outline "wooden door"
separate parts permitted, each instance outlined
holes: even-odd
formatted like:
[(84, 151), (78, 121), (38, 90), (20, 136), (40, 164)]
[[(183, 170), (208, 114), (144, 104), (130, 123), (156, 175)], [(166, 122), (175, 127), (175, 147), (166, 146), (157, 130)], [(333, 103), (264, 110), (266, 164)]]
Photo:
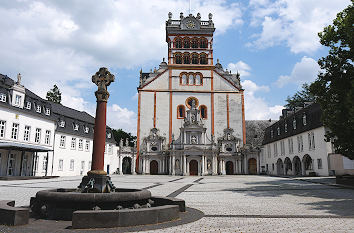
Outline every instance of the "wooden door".
[(226, 164), (226, 175), (233, 175), (234, 173), (234, 168), (233, 170), (234, 166), (234, 165), (232, 161), (227, 161)]
[(189, 174), (192, 175), (198, 175), (198, 162), (195, 160), (191, 160), (189, 163)]
[(257, 160), (253, 158), (251, 158), (250, 160), (249, 158), (248, 165), (248, 173), (253, 175), (257, 174)]
[(152, 160), (150, 163), (150, 174), (153, 175), (157, 175), (158, 173), (158, 162), (156, 160)]

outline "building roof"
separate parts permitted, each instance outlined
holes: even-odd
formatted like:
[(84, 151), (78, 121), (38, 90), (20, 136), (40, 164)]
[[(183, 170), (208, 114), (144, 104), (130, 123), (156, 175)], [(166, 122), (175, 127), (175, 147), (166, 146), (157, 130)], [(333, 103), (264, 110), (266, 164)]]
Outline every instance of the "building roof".
[[(280, 119), (280, 120), (265, 129), (265, 134), (263, 142), (263, 145), (286, 138), (292, 136), (317, 128), (323, 126), (321, 118), (322, 111), (319, 104), (313, 103), (297, 111), (283, 110), (283, 114)], [(293, 124), (297, 125), (294, 130)], [(279, 136), (278, 133), (278, 127), (279, 129)]]
[(32, 145), (19, 143), (11, 142), (0, 142), (0, 149), (11, 150), (25, 151), (32, 152), (44, 152), (53, 151), (53, 149), (49, 149), (51, 148), (36, 145)]
[[(57, 123), (56, 131), (59, 132), (84, 137), (93, 138), (94, 126), (95, 122), (95, 118), (86, 112), (84, 111), (80, 111), (64, 106), (64, 105), (51, 102), (40, 97), (31, 91), (25, 88), (25, 107), (27, 102), (31, 102), (33, 106), (29, 109), (25, 108), (19, 108), (11, 105), (8, 98), (6, 103), (0, 102), (0, 107), (2, 105), (20, 112), (26, 113), (34, 116), (39, 117), (45, 118), (53, 121)], [(5, 75), (0, 74), (0, 92), (4, 92), (8, 96), (10, 95), (10, 89), (15, 85), (15, 81)], [(107, 135), (111, 135), (110, 137), (106, 137), (106, 141), (111, 143), (118, 144), (114, 139), (112, 129), (106, 126)], [(41, 105), (42, 107), (51, 109), (51, 115), (46, 115), (44, 110), (39, 113), (36, 112), (36, 105)], [(63, 119), (65, 122), (65, 127), (60, 127), (59, 124)], [(74, 130), (74, 124), (78, 124), (79, 128), (78, 130)], [(84, 132), (86, 127), (90, 128), (89, 129), (88, 133)]]
[(247, 120), (245, 121), (246, 129), (246, 145), (249, 147), (254, 147), (252, 148), (261, 147), (262, 145), (262, 141), (263, 143), (265, 129), (273, 123), (269, 120)]

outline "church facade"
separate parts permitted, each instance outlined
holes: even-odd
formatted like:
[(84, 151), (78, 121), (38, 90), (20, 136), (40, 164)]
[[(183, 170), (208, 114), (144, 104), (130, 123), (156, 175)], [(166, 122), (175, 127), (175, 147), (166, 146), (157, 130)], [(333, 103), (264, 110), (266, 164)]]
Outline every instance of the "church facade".
[(240, 83), (240, 75), (224, 69), (218, 60), (214, 65), (213, 50), (213, 34), (215, 29), (211, 13), (206, 21), (202, 20), (199, 12), (195, 17), (191, 14), (185, 17), (181, 12), (178, 20), (172, 19), (172, 13), (169, 13), (166, 23), (166, 40), (168, 47), (168, 59), (161, 62), (158, 69), (145, 73), (141, 71), (138, 92), (137, 152), (137, 172), (141, 174), (199, 175), (236, 174), (243, 174), (248, 163), (243, 158), (241, 151), (246, 140), (244, 109), (244, 91)]

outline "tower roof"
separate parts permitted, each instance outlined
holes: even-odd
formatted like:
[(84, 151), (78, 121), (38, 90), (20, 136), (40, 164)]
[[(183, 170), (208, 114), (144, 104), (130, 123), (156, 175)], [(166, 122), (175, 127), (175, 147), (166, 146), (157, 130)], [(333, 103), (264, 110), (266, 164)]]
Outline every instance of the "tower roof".
[(211, 35), (212, 37), (214, 30), (215, 32), (214, 24), (212, 20), (212, 15), (210, 12), (208, 16), (209, 19), (205, 21), (201, 20), (201, 16), (199, 12), (196, 17), (191, 14), (187, 15), (189, 16), (184, 17), (183, 13), (180, 13), (180, 19), (176, 20), (172, 19), (172, 14), (170, 11), (168, 15), (168, 19), (166, 22), (166, 33), (167, 35), (172, 34), (182, 34), (184, 35), (189, 34), (193, 35), (194, 34), (202, 34)]

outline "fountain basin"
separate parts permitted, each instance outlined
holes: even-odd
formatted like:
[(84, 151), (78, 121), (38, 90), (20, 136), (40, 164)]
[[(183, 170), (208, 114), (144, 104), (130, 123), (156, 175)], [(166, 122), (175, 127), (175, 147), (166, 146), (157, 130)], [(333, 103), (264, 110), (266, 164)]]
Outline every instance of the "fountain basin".
[(36, 197), (32, 198), (30, 205), (33, 213), (42, 218), (58, 220), (71, 220), (74, 211), (83, 210), (110, 210), (126, 208), (133, 208), (137, 203), (140, 207), (146, 205), (151, 197), (150, 191), (137, 189), (115, 189), (115, 192), (107, 193), (82, 193), (76, 189), (53, 189), (51, 190), (45, 190), (37, 192)]

